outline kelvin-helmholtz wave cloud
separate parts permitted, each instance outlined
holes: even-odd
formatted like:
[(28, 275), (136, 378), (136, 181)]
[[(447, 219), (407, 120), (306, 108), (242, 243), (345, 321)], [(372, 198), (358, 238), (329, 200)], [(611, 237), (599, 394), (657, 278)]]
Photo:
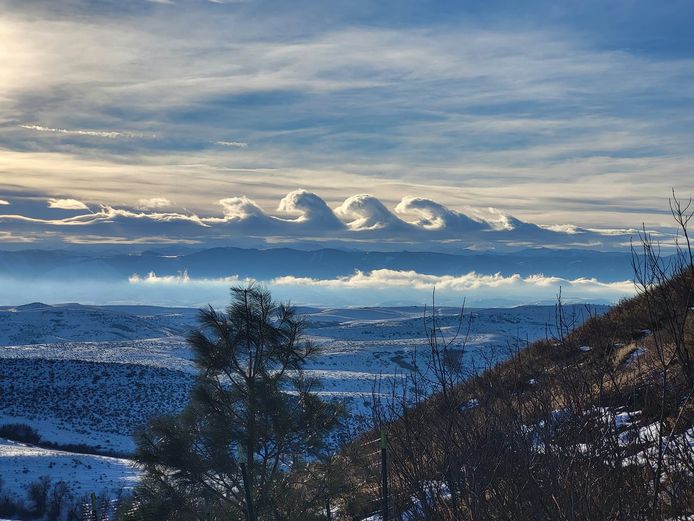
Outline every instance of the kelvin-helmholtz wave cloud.
[(191, 212), (164, 198), (133, 201), (131, 206), (108, 205), (66, 197), (62, 198), (33, 198), (4, 196), (7, 204), (0, 206), (0, 224), (5, 235), (0, 237), (4, 243), (65, 244), (159, 244), (174, 243), (196, 245), (201, 247), (225, 245), (310, 245), (315, 244), (377, 250), (407, 249), (428, 250), (490, 249), (505, 250), (532, 247), (609, 249), (625, 249), (635, 230), (604, 230), (583, 228), (569, 224), (539, 225), (524, 221), (495, 208), (476, 208), (452, 209), (427, 197), (405, 196), (392, 209), (371, 194), (350, 195), (340, 204), (332, 207), (316, 193), (297, 188), (282, 198), (275, 209), (264, 208), (246, 196), (222, 197), (210, 205), (219, 211), (205, 214)]

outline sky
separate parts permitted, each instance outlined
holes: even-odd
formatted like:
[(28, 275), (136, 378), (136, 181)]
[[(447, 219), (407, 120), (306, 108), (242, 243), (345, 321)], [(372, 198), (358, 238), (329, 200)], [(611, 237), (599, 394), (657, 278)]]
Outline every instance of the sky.
[(533, 246), (623, 249), (641, 226), (664, 233), (671, 224), (667, 202), (672, 190), (686, 198), (693, 194), (694, 80), (693, 4), (686, 1), (442, 1), (110, 0), (0, 0), (0, 248), (106, 245), (340, 245), (373, 249), (509, 249)]

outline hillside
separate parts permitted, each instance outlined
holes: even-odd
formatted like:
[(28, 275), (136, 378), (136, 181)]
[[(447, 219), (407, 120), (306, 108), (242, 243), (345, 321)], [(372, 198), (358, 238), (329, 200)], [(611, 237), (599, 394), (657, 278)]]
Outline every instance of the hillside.
[(165, 337), (183, 334), (194, 324), (197, 310), (184, 308), (158, 308), (117, 306), (109, 307), (86, 306), (78, 304), (46, 305), (39, 302), (25, 305), (0, 307), (0, 345), (20, 345), (74, 341), (107, 341), (130, 340)]
[[(34, 428), (41, 439), (41, 447), (0, 440), (0, 475), (6, 482), (0, 493), (14, 500), (26, 499), (25, 488), (45, 474), (55, 483), (67, 481), (75, 495), (106, 490), (112, 495), (136, 475), (123, 460), (105, 460), (88, 453), (95, 452), (107, 455), (130, 455), (134, 449), (133, 433), (152, 416), (177, 412), (187, 403), (195, 372), (191, 350), (180, 334), (196, 322), (196, 309), (146, 306), (29, 305), (0, 308), (0, 330), (2, 334), (0, 345), (0, 427), (19, 423)], [(304, 373), (321, 383), (316, 392), (323, 397), (344, 400), (351, 416), (339, 438), (363, 431), (370, 416), (375, 384), (382, 374), (402, 382), (411, 369), (413, 352), (425, 353), (427, 344), (422, 321), (423, 307), (359, 308), (298, 308), (307, 321), (307, 336), (321, 347), (320, 354), (305, 365)], [(552, 306), (524, 306), (510, 309), (472, 309), (465, 313), (472, 322), (467, 342), (467, 368), (484, 367), (508, 356), (512, 348), (545, 336), (555, 313)], [(567, 308), (581, 320), (608, 311), (607, 306), (573, 306)], [(457, 321), (458, 308), (441, 308), (438, 317), (447, 332)], [(97, 481), (74, 460), (99, 469), (108, 461)], [(55, 450), (73, 450), (71, 458)], [(22, 473), (11, 475), (16, 465), (21, 465)]]
[[(659, 284), (644, 286), (640, 294), (574, 328), (567, 313), (559, 305), (553, 339), (537, 341), (504, 362), (469, 378), (447, 362), (448, 350), (441, 338), (431, 342), (431, 354), (441, 369), (432, 385), (438, 390), (431, 398), (417, 391), (388, 398), (372, 409), (378, 429), (355, 442), (337, 459), (352, 471), (346, 481), (363, 492), (363, 497), (347, 497), (341, 507), (356, 517), (381, 520), (380, 464), (373, 454), (373, 441), (385, 432), (389, 462), (390, 514), (394, 519), (503, 519), (662, 520), (689, 519), (694, 512), (694, 383), (691, 360), (694, 353), (694, 272), (689, 265), (675, 278), (655, 279)], [(421, 375), (412, 375), (413, 387), (425, 380)]]

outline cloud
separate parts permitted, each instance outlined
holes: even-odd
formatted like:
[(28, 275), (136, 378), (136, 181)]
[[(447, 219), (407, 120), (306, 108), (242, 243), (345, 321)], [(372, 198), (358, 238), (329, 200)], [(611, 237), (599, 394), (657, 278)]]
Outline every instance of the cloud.
[(253, 219), (255, 220), (268, 221), (269, 217), (265, 213), (254, 201), (245, 196), (236, 196), (222, 199), (218, 201), (223, 209), (225, 220), (234, 222), (239, 222)]
[(578, 289), (587, 292), (617, 292), (623, 295), (631, 295), (635, 291), (633, 281), (626, 281), (605, 283), (592, 278), (582, 278), (571, 280), (558, 277), (545, 276), (540, 274), (522, 278), (519, 274), (508, 276), (499, 274), (485, 275), (472, 272), (462, 276), (448, 275), (431, 275), (418, 273), (414, 271), (398, 271), (387, 269), (380, 269), (365, 273), (357, 271), (353, 276), (325, 280), (290, 276), (275, 278), (271, 282), (276, 285), (311, 286), (338, 288), (376, 288), (396, 287), (413, 288), (419, 290), (430, 290), (434, 288), (446, 291), (462, 292), (487, 288), (501, 289), (515, 287), (559, 288)]
[[(236, 284), (243, 280), (237, 276), (232, 276), (210, 279), (192, 279), (188, 274), (186, 270), (176, 275), (159, 276), (154, 272), (149, 272), (145, 277), (138, 274), (132, 274), (128, 279), (129, 284), (146, 284), (153, 285), (157, 284), (162, 285), (173, 284), (177, 285), (186, 284), (209, 285), (218, 286), (218, 285), (227, 286)], [(249, 281), (250, 279), (245, 279)]]
[(149, 198), (139, 199), (137, 203), (137, 208), (145, 210), (148, 209), (152, 209), (167, 208), (172, 206), (172, 203), (169, 199), (161, 197), (155, 197), (153, 198)]
[(310, 224), (324, 227), (325, 229), (336, 228), (344, 228), (344, 224), (337, 217), (324, 200), (314, 193), (302, 189), (298, 189), (287, 194), (280, 202), (278, 206), (278, 211), (300, 215), (292, 222)]
[(240, 148), (244, 149), (248, 147), (248, 143), (235, 141), (216, 141), (215, 144), (227, 147)]
[(37, 125), (18, 125), (22, 128), (42, 132), (81, 136), (105, 138), (113, 139), (118, 138), (128, 138), (147, 137), (146, 134), (134, 132), (110, 131), (85, 130), (77, 129), (71, 129), (53, 128)]
[(489, 227), (483, 222), (474, 219), (462, 213), (451, 210), (439, 203), (427, 198), (419, 197), (405, 196), (395, 208), (395, 212), (399, 214), (405, 214), (412, 213), (417, 215), (421, 218), (411, 224), (430, 230), (442, 230), (453, 231), (457, 233), (463, 233), (467, 231), (478, 231)]
[(561, 233), (572, 234), (578, 234), (582, 232), (577, 226), (569, 224), (557, 224), (555, 225), (549, 225), (544, 228), (548, 229), (548, 230), (557, 232)]
[[(422, 304), (430, 299), (432, 290), (436, 288), (437, 300), (442, 304), (459, 304), (464, 297), (469, 303), (480, 303), (488, 305), (510, 305), (532, 302), (553, 302), (560, 291), (567, 302), (588, 301), (613, 302), (636, 293), (632, 281), (606, 283), (593, 278), (568, 279), (541, 275), (523, 277), (519, 275), (503, 276), (499, 274), (484, 275), (473, 272), (461, 276), (445, 275), (438, 276), (409, 271), (380, 269), (366, 273), (357, 271), (353, 275), (331, 279), (319, 279), (285, 276), (261, 282), (282, 298), (291, 297), (294, 302), (322, 305), (339, 303), (358, 302), (362, 305), (380, 305), (386, 303)], [(192, 278), (185, 272), (170, 276), (160, 276), (152, 272), (142, 276), (134, 274), (129, 278), (129, 285), (179, 291), (183, 294), (194, 294), (200, 291), (225, 288), (243, 281), (237, 276), (218, 278)]]
[(89, 207), (84, 203), (78, 200), (74, 199), (61, 199), (51, 198), (48, 202), (48, 207), (53, 209), (72, 210), (89, 210)]
[[(4, 53), (0, 121), (9, 122), (0, 128), (1, 180), (31, 191), (38, 186), (109, 204), (148, 196), (151, 182), (162, 195), (196, 211), (230, 185), (263, 205), (282, 197), (287, 187), (302, 186), (328, 195), (331, 206), (350, 194), (367, 191), (391, 207), (397, 202), (390, 194), (413, 193), (449, 206), (501, 204), (507, 212), (541, 224), (578, 223), (584, 227), (632, 227), (641, 221), (661, 223), (657, 210), (666, 207), (663, 185), (691, 192), (691, 91), (687, 89), (694, 66), (686, 53), (649, 53), (643, 45), (608, 44), (612, 31), (591, 32), (592, 40), (581, 30), (529, 26), (514, 19), (517, 13), (485, 4), (478, 14), (458, 3), (444, 20), (436, 8), (422, 17), (412, 5), (397, 12), (407, 23), (390, 23), (388, 3), (377, 9), (383, 23), (363, 24), (346, 2), (326, 15), (326, 8), (313, 1), (303, 9), (273, 8), (270, 16), (264, 1), (221, 12), (206, 2), (182, 1), (163, 18), (135, 2), (106, 2), (97, 9), (83, 9), (84, 2), (10, 2), (5, 7), (0, 33)], [(85, 170), (99, 170), (100, 186), (85, 187)], [(201, 181), (189, 190), (176, 181), (194, 171)], [(217, 141), (237, 147), (233, 165)], [(153, 131), (161, 140), (126, 139)], [(90, 139), (40, 139), (39, 134), (79, 137)], [(263, 145), (240, 150), (246, 141)]]
[(145, 236), (134, 238), (99, 235), (68, 235), (64, 236), (64, 242), (69, 244), (82, 245), (100, 245), (107, 244), (121, 246), (146, 245), (176, 245), (180, 244), (191, 245), (198, 245), (202, 242), (194, 239), (162, 237), (154, 236)]
[(82, 244), (120, 244), (120, 245), (181, 243), (186, 244), (204, 244), (204, 239), (209, 239), (209, 224), (197, 215), (190, 215), (172, 212), (149, 212), (118, 208), (102, 205), (98, 210), (56, 219), (33, 217), (21, 215), (0, 215), (0, 222), (4, 228), (8, 228), (16, 233), (41, 237), (41, 243), (53, 246), (57, 243)]
[(349, 197), (338, 207), (335, 210), (335, 214), (344, 220), (348, 221), (349, 228), (356, 231), (370, 231), (386, 229), (401, 228), (407, 225), (399, 219), (389, 210), (385, 206), (382, 202), (372, 195), (366, 194), (361, 194)]
[(0, 205), (9, 205), (10, 203), (8, 201), (1, 199), (0, 200)]
[[(104, 241), (136, 244), (147, 240), (151, 242), (188, 242), (210, 246), (233, 243), (242, 246), (252, 239), (268, 245), (281, 243), (287, 245), (313, 242), (313, 246), (356, 247), (363, 249), (426, 249), (432, 251), (459, 251), (463, 249), (497, 249), (504, 250), (532, 247), (625, 249), (632, 235), (629, 230), (608, 229), (603, 233), (598, 229), (586, 229), (573, 225), (540, 226), (523, 221), (494, 208), (482, 209), (466, 208), (465, 212), (451, 209), (431, 199), (419, 197), (405, 197), (396, 205), (394, 213), (375, 196), (364, 194), (349, 197), (334, 210), (318, 194), (302, 189), (288, 192), (279, 202), (277, 211), (292, 217), (270, 214), (253, 200), (245, 196), (228, 197), (218, 200), (222, 213), (215, 215), (176, 211), (168, 198), (159, 197), (139, 199), (136, 209), (101, 204), (96, 210), (75, 199), (49, 199), (49, 208), (74, 211), (55, 219), (49, 215), (0, 214), (0, 221), (8, 231), (38, 234), (51, 232), (50, 242), (61, 236), (67, 242), (77, 242), (74, 231), (78, 229), (90, 239), (83, 242), (97, 242), (96, 237), (103, 236)], [(397, 216), (415, 215), (416, 219), (409, 222)]]
[(0, 231), (0, 243), (34, 243), (39, 241), (36, 237), (31, 237), (19, 236), (7, 231)]
[(189, 283), (191, 280), (186, 270), (178, 275), (172, 276), (158, 276), (153, 272), (148, 273), (146, 276), (142, 277), (137, 274), (132, 274), (128, 280), (130, 284), (172, 284), (170, 283), (182, 284)]
[(487, 222), (497, 231), (511, 231), (517, 228), (521, 223), (520, 221), (504, 213), (496, 208), (490, 207), (485, 209), (478, 209), (473, 211), (478, 215), (478, 217), (485, 220)]

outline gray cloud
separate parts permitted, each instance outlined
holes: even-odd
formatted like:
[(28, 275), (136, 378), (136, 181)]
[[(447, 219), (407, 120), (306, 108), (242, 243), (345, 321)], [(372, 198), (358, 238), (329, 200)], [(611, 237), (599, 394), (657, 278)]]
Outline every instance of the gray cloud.
[(161, 197), (154, 197), (152, 198), (147, 198), (139, 199), (137, 204), (137, 208), (142, 210), (153, 209), (166, 208), (174, 206), (169, 199)]

